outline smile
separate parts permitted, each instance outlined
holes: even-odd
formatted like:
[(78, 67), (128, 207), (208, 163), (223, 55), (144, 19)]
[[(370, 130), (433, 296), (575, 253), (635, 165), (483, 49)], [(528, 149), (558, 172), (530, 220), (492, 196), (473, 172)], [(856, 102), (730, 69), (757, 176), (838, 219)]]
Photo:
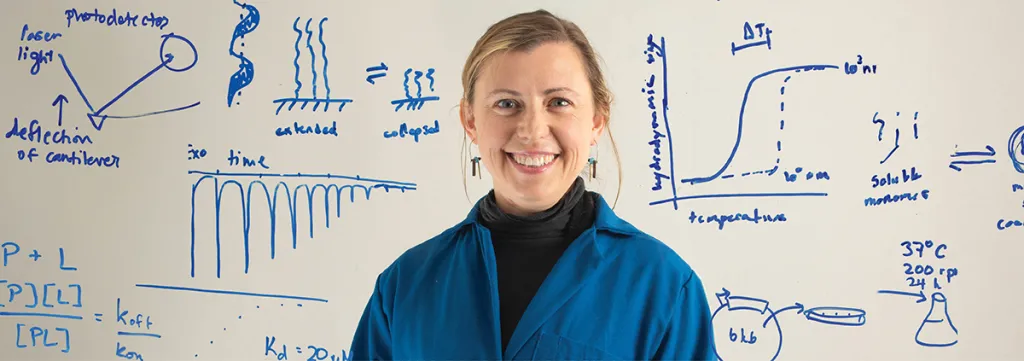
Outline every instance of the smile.
[(556, 154), (538, 154), (506, 153), (507, 158), (521, 171), (533, 174), (543, 172), (551, 166), (560, 155)]

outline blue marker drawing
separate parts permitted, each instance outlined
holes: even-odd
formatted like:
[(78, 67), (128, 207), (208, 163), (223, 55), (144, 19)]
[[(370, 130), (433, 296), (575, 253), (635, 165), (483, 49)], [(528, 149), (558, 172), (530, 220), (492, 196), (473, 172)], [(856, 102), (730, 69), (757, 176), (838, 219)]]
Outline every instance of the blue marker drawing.
[[(396, 106), (394, 111), (397, 112), (405, 105), (406, 110), (418, 110), (422, 108), (426, 102), (439, 100), (438, 96), (422, 96), (423, 85), (420, 79), (424, 76), (429, 82), (429, 88), (432, 93), (434, 90), (434, 79), (433, 75), (435, 71), (433, 68), (428, 68), (425, 74), (421, 71), (408, 68), (403, 75), (404, 80), (403, 83), (405, 98), (391, 101), (391, 104)], [(412, 79), (416, 86), (416, 93), (414, 97), (410, 92), (410, 88), (409, 84), (410, 78), (410, 74), (415, 74)]]
[(712, 322), (714, 326), (716, 343), (715, 352), (719, 360), (729, 360), (744, 358), (762, 360), (776, 360), (781, 353), (783, 336), (779, 316), (790, 310), (792, 314), (803, 315), (804, 319), (827, 325), (850, 326), (856, 327), (866, 324), (866, 312), (858, 308), (825, 306), (806, 309), (803, 304), (797, 303), (774, 310), (769, 306), (769, 301), (762, 299), (735, 295), (723, 287), (722, 292), (716, 293), (719, 305), (712, 315)]
[[(192, 104), (169, 109), (128, 116), (103, 114), (106, 109), (113, 105), (121, 98), (160, 70), (165, 69), (175, 72), (183, 72), (189, 70), (197, 63), (198, 55), (196, 48), (187, 38), (170, 33), (161, 36), (162, 40), (159, 51), (161, 63), (131, 84), (112, 99), (96, 110), (89, 101), (82, 88), (74, 76), (62, 53), (58, 55), (67, 74), (90, 111), (87, 115), (94, 128), (98, 131), (102, 129), (104, 121), (109, 118), (120, 119), (136, 118), (184, 110), (200, 105), (198, 101)], [(176, 56), (165, 49), (168, 42), (172, 41), (181, 42), (190, 49), (191, 55)]]
[[(668, 114), (669, 103), (668, 86), (667, 52), (665, 37), (660, 37), (659, 43), (655, 43), (653, 34), (648, 34), (646, 41), (646, 48), (644, 53), (647, 57), (646, 64), (651, 64), (655, 62), (655, 57), (661, 58), (662, 99), (660, 108), (663, 122), (665, 127), (665, 137), (668, 143), (669, 159), (669, 173), (667, 177), (671, 185), (672, 197), (667, 201), (671, 201), (675, 210), (678, 210), (678, 197), (675, 173), (675, 169), (673, 141)], [(657, 116), (658, 107), (654, 105), (654, 101), (653, 97), (648, 97), (648, 107), (653, 111), (652, 118)], [(656, 184), (653, 190), (657, 191), (662, 188), (660, 183), (661, 179), (666, 177), (664, 174), (655, 174)], [(650, 83), (653, 87), (654, 74), (652, 74)], [(656, 168), (661, 169), (660, 164), (656, 164)], [(656, 151), (660, 155), (660, 149)]]
[[(973, 151), (961, 152), (957, 151), (950, 155), (951, 158), (968, 157), (993, 157), (997, 154), (995, 150), (991, 145), (986, 145), (986, 151)], [(991, 164), (997, 161), (993, 158), (988, 159), (972, 160), (955, 160), (949, 163), (949, 167), (959, 172), (962, 171), (961, 165)]]
[(62, 126), (63, 112), (63, 105), (68, 102), (67, 97), (63, 94), (59, 94), (55, 99), (51, 105), (59, 107), (58, 126)]
[(946, 347), (955, 345), (958, 341), (958, 330), (952, 322), (949, 315), (946, 295), (940, 292), (933, 292), (930, 297), (926, 297), (922, 290), (916, 293), (888, 290), (879, 290), (878, 294), (888, 294), (895, 295), (910, 296), (916, 299), (916, 303), (921, 303), (929, 299), (931, 300), (930, 308), (918, 328), (915, 334), (915, 342), (921, 346), (930, 347)]
[[(234, 57), (238, 58), (240, 62), (239, 69), (230, 78), (228, 87), (227, 102), (228, 107), (232, 107), (234, 97), (241, 94), (241, 90), (250, 84), (254, 77), (254, 65), (249, 59), (245, 57), (241, 51), (236, 52), (235, 48), (236, 42), (240, 39), (244, 39), (245, 35), (255, 30), (259, 24), (260, 18), (259, 12), (254, 6), (238, 2), (237, 0), (233, 0), (234, 4), (249, 12), (244, 17), (240, 15), (241, 20), (234, 29), (229, 47), (229, 54)], [(244, 42), (239, 44), (244, 48)]]
[(1021, 126), (1014, 131), (1009, 138), (1007, 149), (1012, 164), (1015, 170), (1019, 173), (1024, 173), (1024, 126)]
[[(710, 182), (719, 179), (727, 179), (736, 175), (722, 174), (728, 169), (735, 157), (743, 138), (744, 116), (751, 89), (756, 81), (770, 75), (792, 72), (797, 73), (805, 73), (839, 69), (836, 65), (803, 65), (774, 69), (754, 76), (748, 83), (741, 102), (737, 127), (737, 136), (729, 155), (721, 167), (714, 173), (708, 176), (685, 178), (681, 179), (681, 183), (693, 185)], [(649, 205), (655, 205), (686, 200), (703, 198), (764, 197), (820, 197), (829, 195), (824, 192), (754, 192), (752, 193), (734, 193), (676, 196), (672, 198), (652, 201)], [(759, 172), (773, 172), (777, 169), (773, 167)], [(780, 111), (784, 111), (784, 106), (780, 104)]]
[(162, 336), (158, 334), (152, 333), (134, 332), (118, 331), (117, 334), (119, 336), (137, 336), (142, 337), (161, 338)]
[[(293, 61), (295, 89), (293, 97), (276, 99), (272, 102), (278, 105), (274, 115), (278, 115), (287, 104), (287, 110), (291, 111), (297, 104), (301, 104), (299, 110), (305, 110), (308, 104), (313, 103), (312, 111), (316, 111), (322, 106), (325, 113), (332, 104), (337, 104), (339, 113), (345, 105), (353, 101), (352, 99), (332, 99), (327, 71), (328, 71), (327, 45), (323, 38), (324, 25), (328, 20), (327, 16), (318, 21), (315, 34), (311, 27), (313, 19), (307, 19), (303, 27), (299, 28), (300, 16), (293, 21), (292, 30), (297, 34), (293, 46), (295, 54)], [(302, 69), (299, 63), (303, 50), (308, 50), (310, 57), (310, 71), (312, 76), (311, 87), (311, 95), (307, 97), (301, 95), (303, 84), (300, 80)], [(320, 55), (323, 59), (322, 71), (323, 75), (323, 84), (326, 91), (325, 97), (319, 97), (317, 84), (319, 75), (317, 69), (317, 55), (312, 44), (314, 35), (320, 46)], [(306, 37), (305, 46), (302, 46), (302, 38)]]
[[(325, 226), (330, 229), (329, 207), (331, 190), (335, 192), (336, 217), (340, 219), (341, 196), (344, 191), (350, 191), (349, 202), (356, 203), (355, 190), (360, 189), (366, 200), (370, 199), (372, 191), (379, 189), (389, 193), (393, 190), (404, 192), (417, 189), (415, 183), (380, 180), (355, 176), (347, 176), (328, 174), (316, 174), (234, 173), (210, 172), (191, 170), (187, 173), (201, 176), (192, 186), (191, 277), (195, 278), (195, 254), (196, 244), (195, 205), (197, 189), (205, 180), (213, 180), (215, 219), (216, 264), (216, 274), (219, 279), (221, 275), (221, 260), (220, 211), (226, 187), (232, 185), (237, 188), (242, 210), (243, 243), (245, 260), (244, 273), (248, 273), (250, 264), (249, 239), (251, 223), (252, 196), (256, 187), (256, 193), (262, 191), (267, 202), (270, 221), (270, 258), (274, 259), (276, 255), (276, 226), (278, 198), (279, 192), (283, 191), (289, 212), (292, 235), (292, 248), (297, 249), (297, 222), (299, 189), (305, 192), (309, 218), (309, 237), (313, 239), (313, 199), (317, 189), (323, 190)], [(282, 179), (273, 186), (273, 195), (263, 179)], [(244, 180), (240, 182), (239, 178), (255, 178), (243, 186)], [(294, 186), (289, 186), (284, 179), (295, 179)]]
[(371, 84), (375, 84), (375, 79), (386, 76), (386, 72), (388, 69), (387, 65), (383, 62), (380, 62), (380, 65), (369, 67), (365, 69), (367, 73), (371, 73), (366, 77), (366, 81)]
[(771, 38), (772, 30), (763, 23), (759, 23), (754, 26), (758, 32), (757, 38), (763, 38), (766, 40), (754, 41), (755, 37), (754, 31), (749, 22), (745, 22), (743, 32), (744, 34), (743, 39), (749, 41), (748, 43), (737, 46), (735, 42), (731, 42), (731, 52), (734, 57), (737, 51), (740, 51), (747, 48), (758, 46), (765, 46), (771, 51)]
[(141, 288), (175, 291), (193, 292), (207, 294), (230, 295), (250, 297), (261, 298), (284, 299), (309, 301), (327, 303), (327, 299), (291, 295), (249, 292), (228, 290), (208, 289), (188, 287), (148, 284), (137, 284), (134, 286)]

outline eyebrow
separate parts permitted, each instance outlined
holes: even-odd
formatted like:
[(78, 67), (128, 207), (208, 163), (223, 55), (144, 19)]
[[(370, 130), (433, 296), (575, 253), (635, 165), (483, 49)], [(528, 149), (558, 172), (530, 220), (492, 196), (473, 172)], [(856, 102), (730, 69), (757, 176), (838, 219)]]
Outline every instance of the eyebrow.
[[(564, 91), (572, 93), (577, 95), (579, 94), (570, 88), (566, 87), (558, 87), (554, 88), (550, 88), (544, 91), (545, 96), (555, 92)], [(500, 88), (492, 91), (489, 95), (493, 95), (501, 93), (506, 93), (515, 96), (521, 96), (522, 94), (514, 90), (509, 89), (505, 88)]]

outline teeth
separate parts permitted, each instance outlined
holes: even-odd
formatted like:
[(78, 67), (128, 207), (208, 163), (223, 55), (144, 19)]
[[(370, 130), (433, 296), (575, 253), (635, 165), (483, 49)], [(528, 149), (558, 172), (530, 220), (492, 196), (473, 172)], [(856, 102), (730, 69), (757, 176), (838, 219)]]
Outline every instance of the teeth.
[(522, 165), (534, 167), (538, 167), (543, 166), (553, 161), (555, 155), (530, 156), (517, 154), (513, 154), (513, 159), (518, 163)]

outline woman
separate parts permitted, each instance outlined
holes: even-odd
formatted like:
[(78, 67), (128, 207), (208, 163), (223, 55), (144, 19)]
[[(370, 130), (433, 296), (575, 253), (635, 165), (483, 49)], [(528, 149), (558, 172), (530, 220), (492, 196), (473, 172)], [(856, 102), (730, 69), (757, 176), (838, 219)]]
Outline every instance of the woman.
[(578, 27), (543, 10), (512, 16), (493, 25), (478, 41), (465, 64), (462, 80), (465, 92), (460, 104), (460, 117), (467, 136), (480, 148), (480, 157), (471, 158), (475, 170), (480, 160), (493, 177), (493, 190), (475, 204), (464, 221), (407, 251), (379, 275), (355, 335), (351, 351), (352, 359), (394, 360), (615, 359), (641, 360), (662, 359), (679, 360), (714, 359), (711, 317), (701, 280), (672, 249), (617, 217), (601, 195), (585, 190), (581, 171), (593, 161), (587, 155), (609, 123), (611, 96), (589, 42)]

